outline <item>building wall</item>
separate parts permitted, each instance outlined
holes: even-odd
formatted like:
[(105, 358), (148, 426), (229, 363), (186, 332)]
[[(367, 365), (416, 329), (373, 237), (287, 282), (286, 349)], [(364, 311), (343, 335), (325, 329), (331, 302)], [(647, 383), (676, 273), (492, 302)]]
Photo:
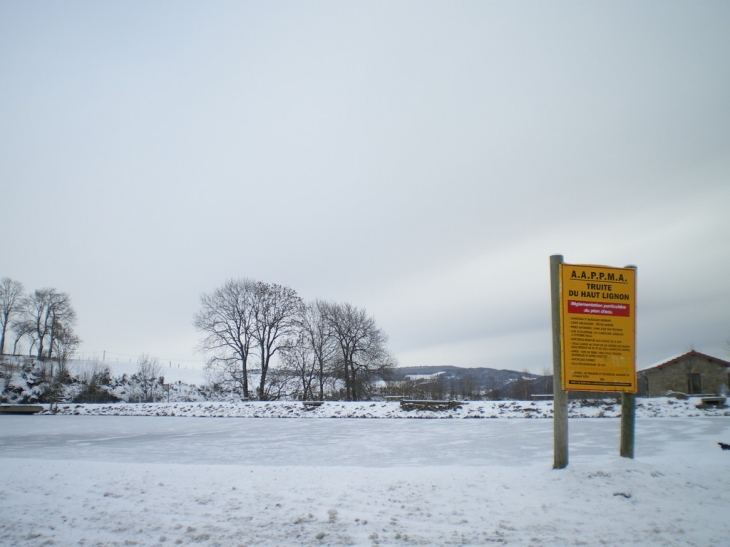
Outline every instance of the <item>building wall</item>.
[(704, 394), (717, 394), (723, 385), (727, 386), (729, 381), (729, 370), (727, 366), (700, 355), (689, 354), (671, 363), (643, 371), (639, 373), (643, 381), (640, 380), (641, 387), (645, 389), (648, 396), (664, 396), (669, 391), (685, 393), (690, 393), (690, 374), (699, 374), (700, 392)]

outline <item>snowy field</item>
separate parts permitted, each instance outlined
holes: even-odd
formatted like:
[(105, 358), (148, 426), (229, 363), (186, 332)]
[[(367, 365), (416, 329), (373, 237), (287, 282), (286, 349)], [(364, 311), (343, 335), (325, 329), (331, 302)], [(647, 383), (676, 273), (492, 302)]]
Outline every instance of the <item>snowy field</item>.
[(552, 470), (552, 420), (511, 420), (223, 419), (184, 417), (56, 416), (0, 416), (0, 546), (193, 546), (464, 545), (566, 546), (571, 545), (727, 546), (730, 535), (730, 451), (721, 451), (716, 442), (730, 442), (730, 417), (638, 418), (636, 460), (617, 457), (619, 419), (577, 419), (570, 422), (571, 462), (566, 470)]

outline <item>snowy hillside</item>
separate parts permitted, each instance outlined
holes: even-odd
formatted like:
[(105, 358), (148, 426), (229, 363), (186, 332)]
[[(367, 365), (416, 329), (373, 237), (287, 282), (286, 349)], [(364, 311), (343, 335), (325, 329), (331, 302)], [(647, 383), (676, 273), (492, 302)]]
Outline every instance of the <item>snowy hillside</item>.
[(167, 400), (180, 401), (229, 400), (231, 394), (214, 391), (207, 385), (204, 370), (158, 364), (145, 370), (138, 362), (97, 361), (68, 360), (63, 367), (56, 361), (39, 361), (31, 357), (3, 356), (0, 362), (0, 402), (21, 404), (57, 401), (90, 402), (103, 402), (126, 401), (130, 402)]

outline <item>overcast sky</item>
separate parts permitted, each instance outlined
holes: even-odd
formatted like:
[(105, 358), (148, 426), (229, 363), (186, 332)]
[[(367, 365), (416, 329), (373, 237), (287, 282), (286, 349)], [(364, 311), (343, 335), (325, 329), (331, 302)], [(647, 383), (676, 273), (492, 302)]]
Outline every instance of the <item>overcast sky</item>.
[(144, 352), (184, 366), (202, 366), (203, 356), (193, 352), (199, 337), (191, 324), (202, 292), (210, 292), (229, 278), (249, 278), (291, 286), (306, 300), (320, 298), (364, 307), (390, 337), (389, 347), (402, 365), (482, 366), (541, 372), (551, 365), (549, 255), (562, 253), (569, 264), (638, 265), (637, 365), (641, 369), (694, 348), (730, 360), (730, 2), (542, 2), (279, 2), (254, 2), (30, 2), (0, 2), (0, 276), (20, 280), (28, 291), (49, 286), (70, 294), (77, 313), (83, 353), (127, 360)]

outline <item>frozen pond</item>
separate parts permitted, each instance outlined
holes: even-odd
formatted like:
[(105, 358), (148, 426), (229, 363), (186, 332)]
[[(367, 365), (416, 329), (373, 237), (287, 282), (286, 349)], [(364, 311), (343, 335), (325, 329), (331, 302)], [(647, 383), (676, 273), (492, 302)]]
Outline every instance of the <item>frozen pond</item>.
[[(518, 465), (552, 461), (552, 420), (427, 420), (186, 418), (182, 417), (4, 416), (0, 419), (0, 457), (16, 457), (123, 462), (285, 466), (349, 466), (382, 467), (437, 465)], [(688, 450), (704, 437), (711, 446), (714, 438), (730, 439), (728, 418), (682, 419), (643, 419), (637, 422), (637, 457)], [(597, 455), (612, 455), (618, 452), (620, 419), (573, 419), (569, 426), (571, 459), (575, 461)]]
[(730, 417), (638, 419), (636, 460), (617, 457), (620, 420), (583, 418), (570, 421), (570, 467), (552, 471), (552, 421), (523, 419), (311, 419), (79, 416), (1, 416), (0, 425), (0, 547), (86, 546), (103, 547), (161, 547), (188, 545), (199, 547), (356, 546), (412, 546), (499, 545), (561, 547), (566, 545), (726, 547), (730, 529), (725, 513), (730, 504), (730, 452), (719, 449), (717, 442), (730, 442)]

